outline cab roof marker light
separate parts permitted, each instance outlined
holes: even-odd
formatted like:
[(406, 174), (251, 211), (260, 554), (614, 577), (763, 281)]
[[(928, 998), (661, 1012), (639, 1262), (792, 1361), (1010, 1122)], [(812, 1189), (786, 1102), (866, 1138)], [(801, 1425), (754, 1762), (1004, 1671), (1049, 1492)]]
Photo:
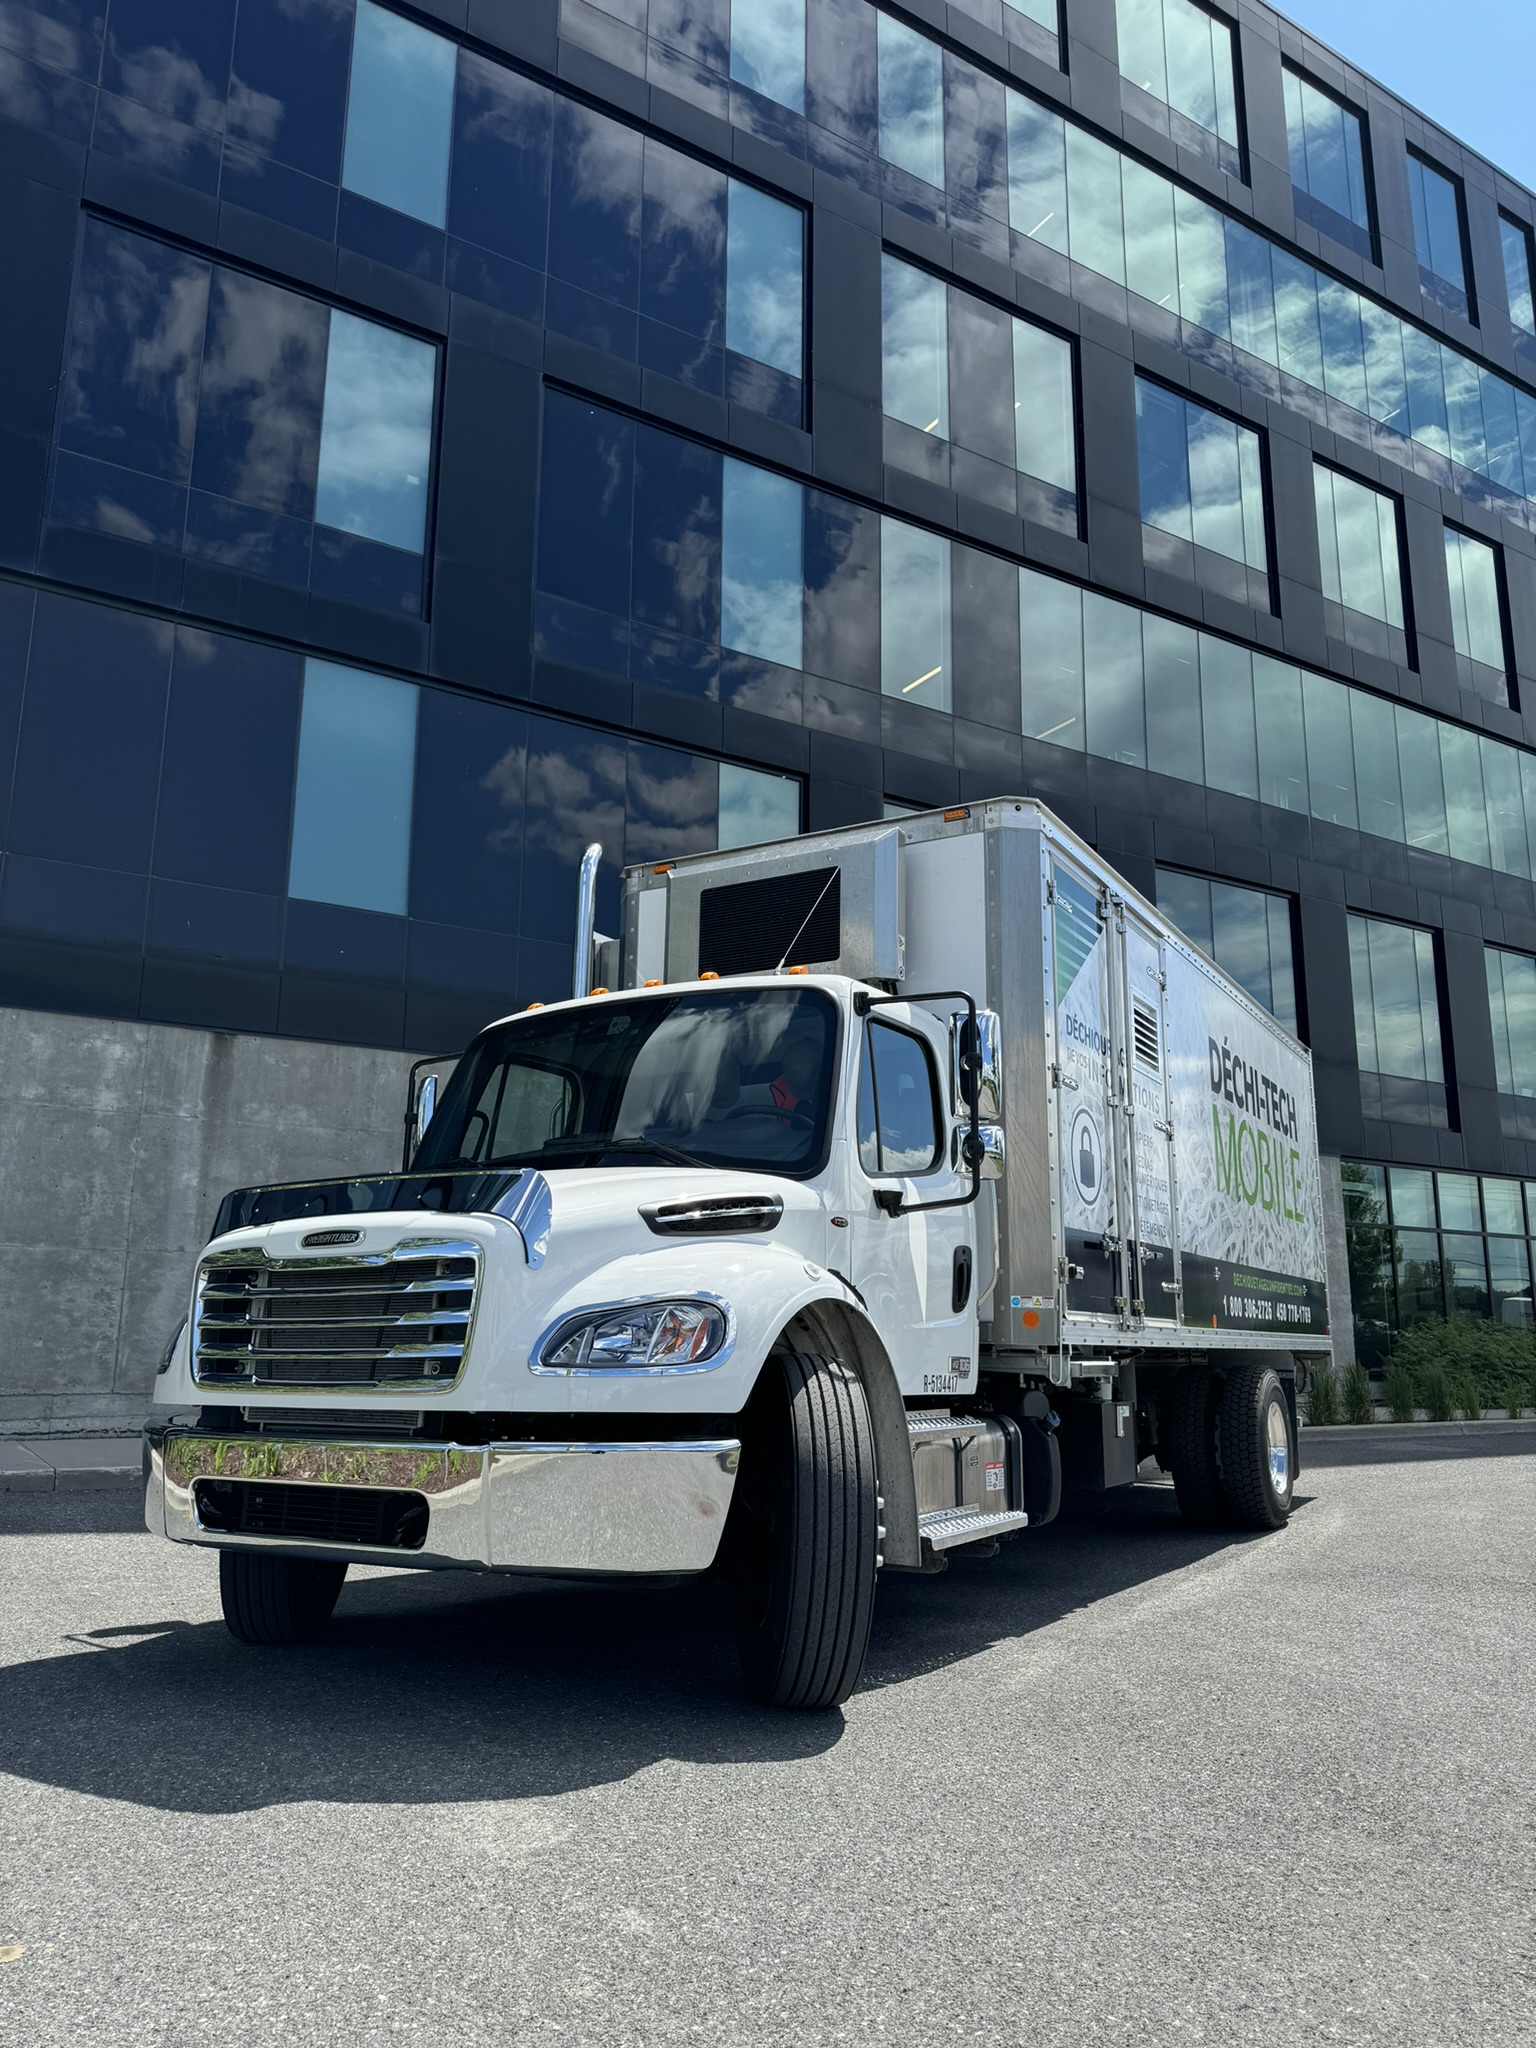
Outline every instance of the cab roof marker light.
[(609, 995), (611, 991), (606, 986), (597, 986), (588, 991), (589, 998), (593, 997)]
[(720, 978), (719, 972), (712, 970), (702, 970), (698, 977), (700, 981), (718, 981)]
[(790, 976), (800, 976), (807, 975), (810, 971), (807, 965), (795, 965), (789, 967), (787, 971)]
[(663, 986), (664, 984), (661, 978), (649, 978), (642, 983), (643, 987), (648, 989)]
[(525, 1011), (532, 1011), (541, 1009), (546, 1006), (542, 1001), (536, 1000), (529, 1003), (525, 1006)]

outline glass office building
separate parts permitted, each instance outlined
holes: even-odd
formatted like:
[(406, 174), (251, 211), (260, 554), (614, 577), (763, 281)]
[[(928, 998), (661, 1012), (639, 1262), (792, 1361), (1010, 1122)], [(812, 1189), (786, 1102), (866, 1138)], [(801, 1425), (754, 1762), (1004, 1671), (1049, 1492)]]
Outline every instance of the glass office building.
[(588, 840), (605, 846), (600, 920), (612, 928), (620, 864), (1019, 791), (1040, 795), (1313, 1048), (1337, 1288), (1372, 1359), (1395, 1325), (1433, 1311), (1528, 1317), (1536, 1155), (1536, 359), (1530, 285), (1536, 199), (1258, 0), (966, 0), (908, 8), (847, 0), (10, 0), (0, 19), (0, 1007), (20, 1012), (424, 1053), (460, 1043), (491, 1015), (568, 989), (575, 864)]

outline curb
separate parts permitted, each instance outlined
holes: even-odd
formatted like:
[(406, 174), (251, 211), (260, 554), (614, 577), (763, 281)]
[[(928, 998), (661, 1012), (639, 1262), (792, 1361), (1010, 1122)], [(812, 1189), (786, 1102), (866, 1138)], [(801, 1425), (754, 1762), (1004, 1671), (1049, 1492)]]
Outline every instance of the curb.
[(26, 1439), (0, 1439), (0, 1493), (92, 1492), (137, 1489), (142, 1483), (141, 1453), (138, 1438), (56, 1438), (34, 1437)]
[(1377, 1422), (1369, 1424), (1313, 1426), (1302, 1424), (1302, 1444), (1352, 1441), (1368, 1442), (1445, 1437), (1472, 1437), (1492, 1433), (1536, 1436), (1536, 1417), (1495, 1417), (1477, 1421), (1455, 1420), (1444, 1422), (1419, 1421), (1408, 1423)]

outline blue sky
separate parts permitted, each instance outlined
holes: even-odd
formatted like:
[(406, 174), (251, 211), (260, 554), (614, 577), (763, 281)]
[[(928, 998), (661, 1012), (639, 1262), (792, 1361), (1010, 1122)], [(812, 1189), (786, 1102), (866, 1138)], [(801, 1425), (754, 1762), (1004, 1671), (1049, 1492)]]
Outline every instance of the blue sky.
[(1536, 0), (1277, 0), (1280, 10), (1529, 187), (1536, 187)]

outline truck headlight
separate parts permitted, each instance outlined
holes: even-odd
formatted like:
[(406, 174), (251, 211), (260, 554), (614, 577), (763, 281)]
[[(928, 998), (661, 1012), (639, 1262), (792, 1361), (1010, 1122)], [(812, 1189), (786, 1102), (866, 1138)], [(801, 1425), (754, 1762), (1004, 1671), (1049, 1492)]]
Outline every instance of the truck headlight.
[(729, 1315), (723, 1306), (699, 1299), (621, 1304), (564, 1318), (534, 1348), (534, 1368), (549, 1371), (677, 1372), (700, 1369), (722, 1361), (730, 1333)]

